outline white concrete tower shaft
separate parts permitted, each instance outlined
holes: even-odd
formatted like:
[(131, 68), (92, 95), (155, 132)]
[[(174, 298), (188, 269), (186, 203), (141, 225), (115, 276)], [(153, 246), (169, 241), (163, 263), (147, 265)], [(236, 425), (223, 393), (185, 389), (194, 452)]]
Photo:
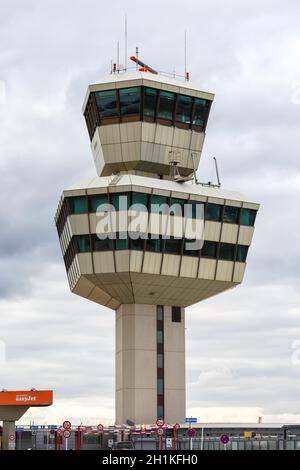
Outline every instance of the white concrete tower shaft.
[(185, 418), (185, 333), (184, 308), (175, 309), (169, 306), (162, 306), (135, 304), (121, 305), (116, 313), (116, 423), (120, 424), (128, 422), (139, 423), (153, 423), (155, 417), (163, 417), (169, 423), (183, 423)]

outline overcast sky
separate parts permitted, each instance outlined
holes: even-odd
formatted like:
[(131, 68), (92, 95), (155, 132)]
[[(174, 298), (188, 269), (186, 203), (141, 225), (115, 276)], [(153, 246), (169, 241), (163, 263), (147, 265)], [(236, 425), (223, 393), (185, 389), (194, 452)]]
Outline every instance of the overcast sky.
[(133, 55), (138, 44), (143, 60), (159, 70), (184, 73), (184, 29), (188, 31), (187, 61), (192, 81), (206, 91), (214, 92), (216, 97), (210, 117), (199, 176), (202, 181), (211, 180), (213, 173), (212, 156), (217, 156), (223, 188), (242, 192), (262, 205), (256, 224), (255, 238), (248, 257), (248, 265), (243, 286), (187, 309), (187, 415), (197, 416), (200, 421), (257, 421), (259, 415), (267, 422), (300, 422), (300, 356), (294, 348), (300, 348), (299, 227), (300, 166), (299, 161), (300, 84), (300, 6), (298, 0), (208, 0), (120, 1), (72, 0), (0, 0), (0, 314), (0, 389), (54, 388), (55, 404), (50, 408), (27, 412), (22, 422), (56, 423), (68, 417), (73, 422), (112, 423), (114, 418), (114, 312), (70, 293), (53, 219), (62, 190), (76, 182), (96, 175), (92, 160), (87, 132), (81, 110), (87, 85), (98, 80), (109, 72), (111, 59), (116, 60), (116, 42), (120, 38), (123, 64), (123, 15), (128, 14), (128, 53)]

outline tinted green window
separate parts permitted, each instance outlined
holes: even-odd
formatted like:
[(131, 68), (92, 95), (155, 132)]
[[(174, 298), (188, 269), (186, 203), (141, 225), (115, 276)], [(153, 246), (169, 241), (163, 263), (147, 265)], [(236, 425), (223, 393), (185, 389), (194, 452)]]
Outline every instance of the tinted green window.
[(222, 215), (222, 206), (217, 204), (207, 203), (205, 209), (205, 220), (212, 221), (217, 221), (217, 222), (221, 221)]
[(151, 212), (157, 213), (161, 212), (160, 208), (158, 206), (165, 204), (168, 204), (168, 198), (165, 196), (156, 195), (152, 195), (151, 198)]
[(210, 103), (209, 101), (198, 98), (196, 98), (195, 101), (193, 117), (192, 122), (195, 125), (200, 126), (204, 128), (207, 121), (208, 116), (210, 107)]
[(151, 88), (147, 88), (147, 86), (144, 90), (144, 116), (152, 117), (155, 118), (157, 100), (158, 90)]
[(175, 94), (170, 92), (162, 91), (161, 90), (160, 94), (158, 117), (159, 118), (167, 120), (173, 120), (174, 107), (175, 101)]
[(201, 256), (203, 257), (212, 258), (216, 258), (217, 244), (216, 242), (206, 241), (205, 241), (201, 251)]
[(83, 235), (79, 236), (76, 236), (76, 240), (78, 252), (90, 252), (91, 250), (90, 238), (89, 235)]
[(204, 215), (204, 203), (197, 201), (188, 201), (192, 206), (192, 215), (193, 219), (197, 219), (199, 220), (203, 219)]
[(93, 238), (93, 250), (96, 251), (109, 251), (113, 249), (113, 240), (109, 238), (108, 237), (102, 240), (97, 237), (97, 235), (94, 235)]
[(87, 213), (88, 211), (87, 198), (84, 196), (80, 197), (76, 197), (70, 198), (69, 199), (70, 210), (71, 214), (78, 214)]
[[(188, 201), (183, 199), (171, 198), (170, 203), (170, 210), (172, 210), (171, 215), (182, 216), (184, 216), (184, 206)], [(175, 207), (172, 207), (173, 206)]]
[(146, 193), (133, 192), (132, 195), (132, 205), (135, 204), (141, 204), (145, 206), (147, 209), (148, 199), (148, 194)]
[(224, 211), (223, 221), (227, 223), (229, 223), (238, 224), (239, 216), (239, 209), (238, 207), (230, 206), (225, 206)]
[(127, 193), (111, 193), (111, 203), (117, 212), (118, 211), (124, 211), (128, 209), (130, 204), (130, 195)]
[[(118, 250), (125, 250), (129, 249), (129, 240), (127, 235), (126, 238), (119, 238), (115, 240), (115, 249)], [(119, 237), (122, 234), (118, 234)]]
[(106, 194), (102, 194), (104, 195), (100, 195), (90, 196), (90, 208), (91, 212), (97, 212), (98, 207), (104, 204), (108, 204), (109, 200), (108, 199), (108, 195)]
[(166, 239), (165, 242), (165, 253), (172, 254), (181, 254), (181, 251), (182, 239)]
[(233, 261), (234, 259), (235, 250), (235, 246), (234, 244), (224, 243), (220, 243), (219, 255), (219, 259), (222, 260)]
[(241, 225), (254, 226), (256, 215), (256, 210), (244, 208), (241, 209), (240, 218), (240, 223)]
[(248, 251), (248, 246), (240, 245), (239, 246), (238, 244), (237, 249), (236, 261), (241, 262), (246, 262), (247, 255)]
[(189, 249), (186, 247), (190, 244), (195, 243), (195, 240), (192, 240), (184, 239), (183, 250), (183, 255), (185, 256), (189, 256), (198, 257), (199, 255), (199, 250)]
[(147, 242), (146, 247), (146, 251), (157, 252), (161, 252), (161, 249), (162, 243), (161, 239), (148, 239)]
[(130, 242), (130, 248), (133, 250), (143, 250), (144, 246), (144, 242), (145, 240), (141, 238), (133, 239), (131, 237)]
[(192, 102), (192, 98), (188, 96), (182, 95), (178, 95), (177, 98), (177, 102), (175, 120), (186, 124), (190, 124), (191, 122)]
[(100, 118), (113, 117), (118, 116), (119, 112), (117, 107), (116, 90), (110, 90), (106, 91), (96, 92), (95, 95), (98, 110), (100, 114)]
[(133, 88), (128, 88), (120, 89), (119, 92), (120, 99), (121, 115), (124, 116), (128, 115), (139, 114), (140, 110), (140, 88), (138, 87), (131, 87)]

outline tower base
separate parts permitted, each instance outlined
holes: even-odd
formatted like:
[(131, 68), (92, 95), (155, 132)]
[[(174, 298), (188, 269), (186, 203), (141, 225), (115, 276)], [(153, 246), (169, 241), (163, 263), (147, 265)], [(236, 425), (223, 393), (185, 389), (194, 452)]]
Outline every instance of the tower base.
[(183, 308), (177, 307), (135, 304), (125, 304), (120, 306), (116, 312), (116, 424), (148, 424), (155, 423), (158, 417), (163, 417), (166, 423), (184, 423), (185, 417), (185, 313)]

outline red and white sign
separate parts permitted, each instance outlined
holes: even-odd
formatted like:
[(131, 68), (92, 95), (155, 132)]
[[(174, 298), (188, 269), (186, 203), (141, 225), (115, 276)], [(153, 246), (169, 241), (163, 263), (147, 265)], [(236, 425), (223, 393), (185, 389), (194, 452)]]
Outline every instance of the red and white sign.
[(63, 428), (66, 429), (70, 429), (71, 427), (71, 422), (67, 420), (63, 422)]
[(103, 432), (104, 428), (102, 424), (98, 424), (97, 429), (99, 432)]
[(65, 429), (63, 433), (63, 435), (65, 439), (69, 439), (71, 435), (71, 431), (69, 429)]
[(159, 418), (156, 420), (156, 424), (159, 428), (160, 427), (164, 426), (164, 420), (163, 418)]
[(9, 440), (11, 441), (15, 441), (15, 436), (16, 435), (12, 434), (10, 435), (9, 436)]
[(174, 426), (175, 429), (179, 429), (180, 428), (180, 424), (176, 423)]
[(160, 427), (161, 428), (158, 428), (156, 432), (158, 434), (156, 435), (162, 436), (164, 433), (164, 429)]

